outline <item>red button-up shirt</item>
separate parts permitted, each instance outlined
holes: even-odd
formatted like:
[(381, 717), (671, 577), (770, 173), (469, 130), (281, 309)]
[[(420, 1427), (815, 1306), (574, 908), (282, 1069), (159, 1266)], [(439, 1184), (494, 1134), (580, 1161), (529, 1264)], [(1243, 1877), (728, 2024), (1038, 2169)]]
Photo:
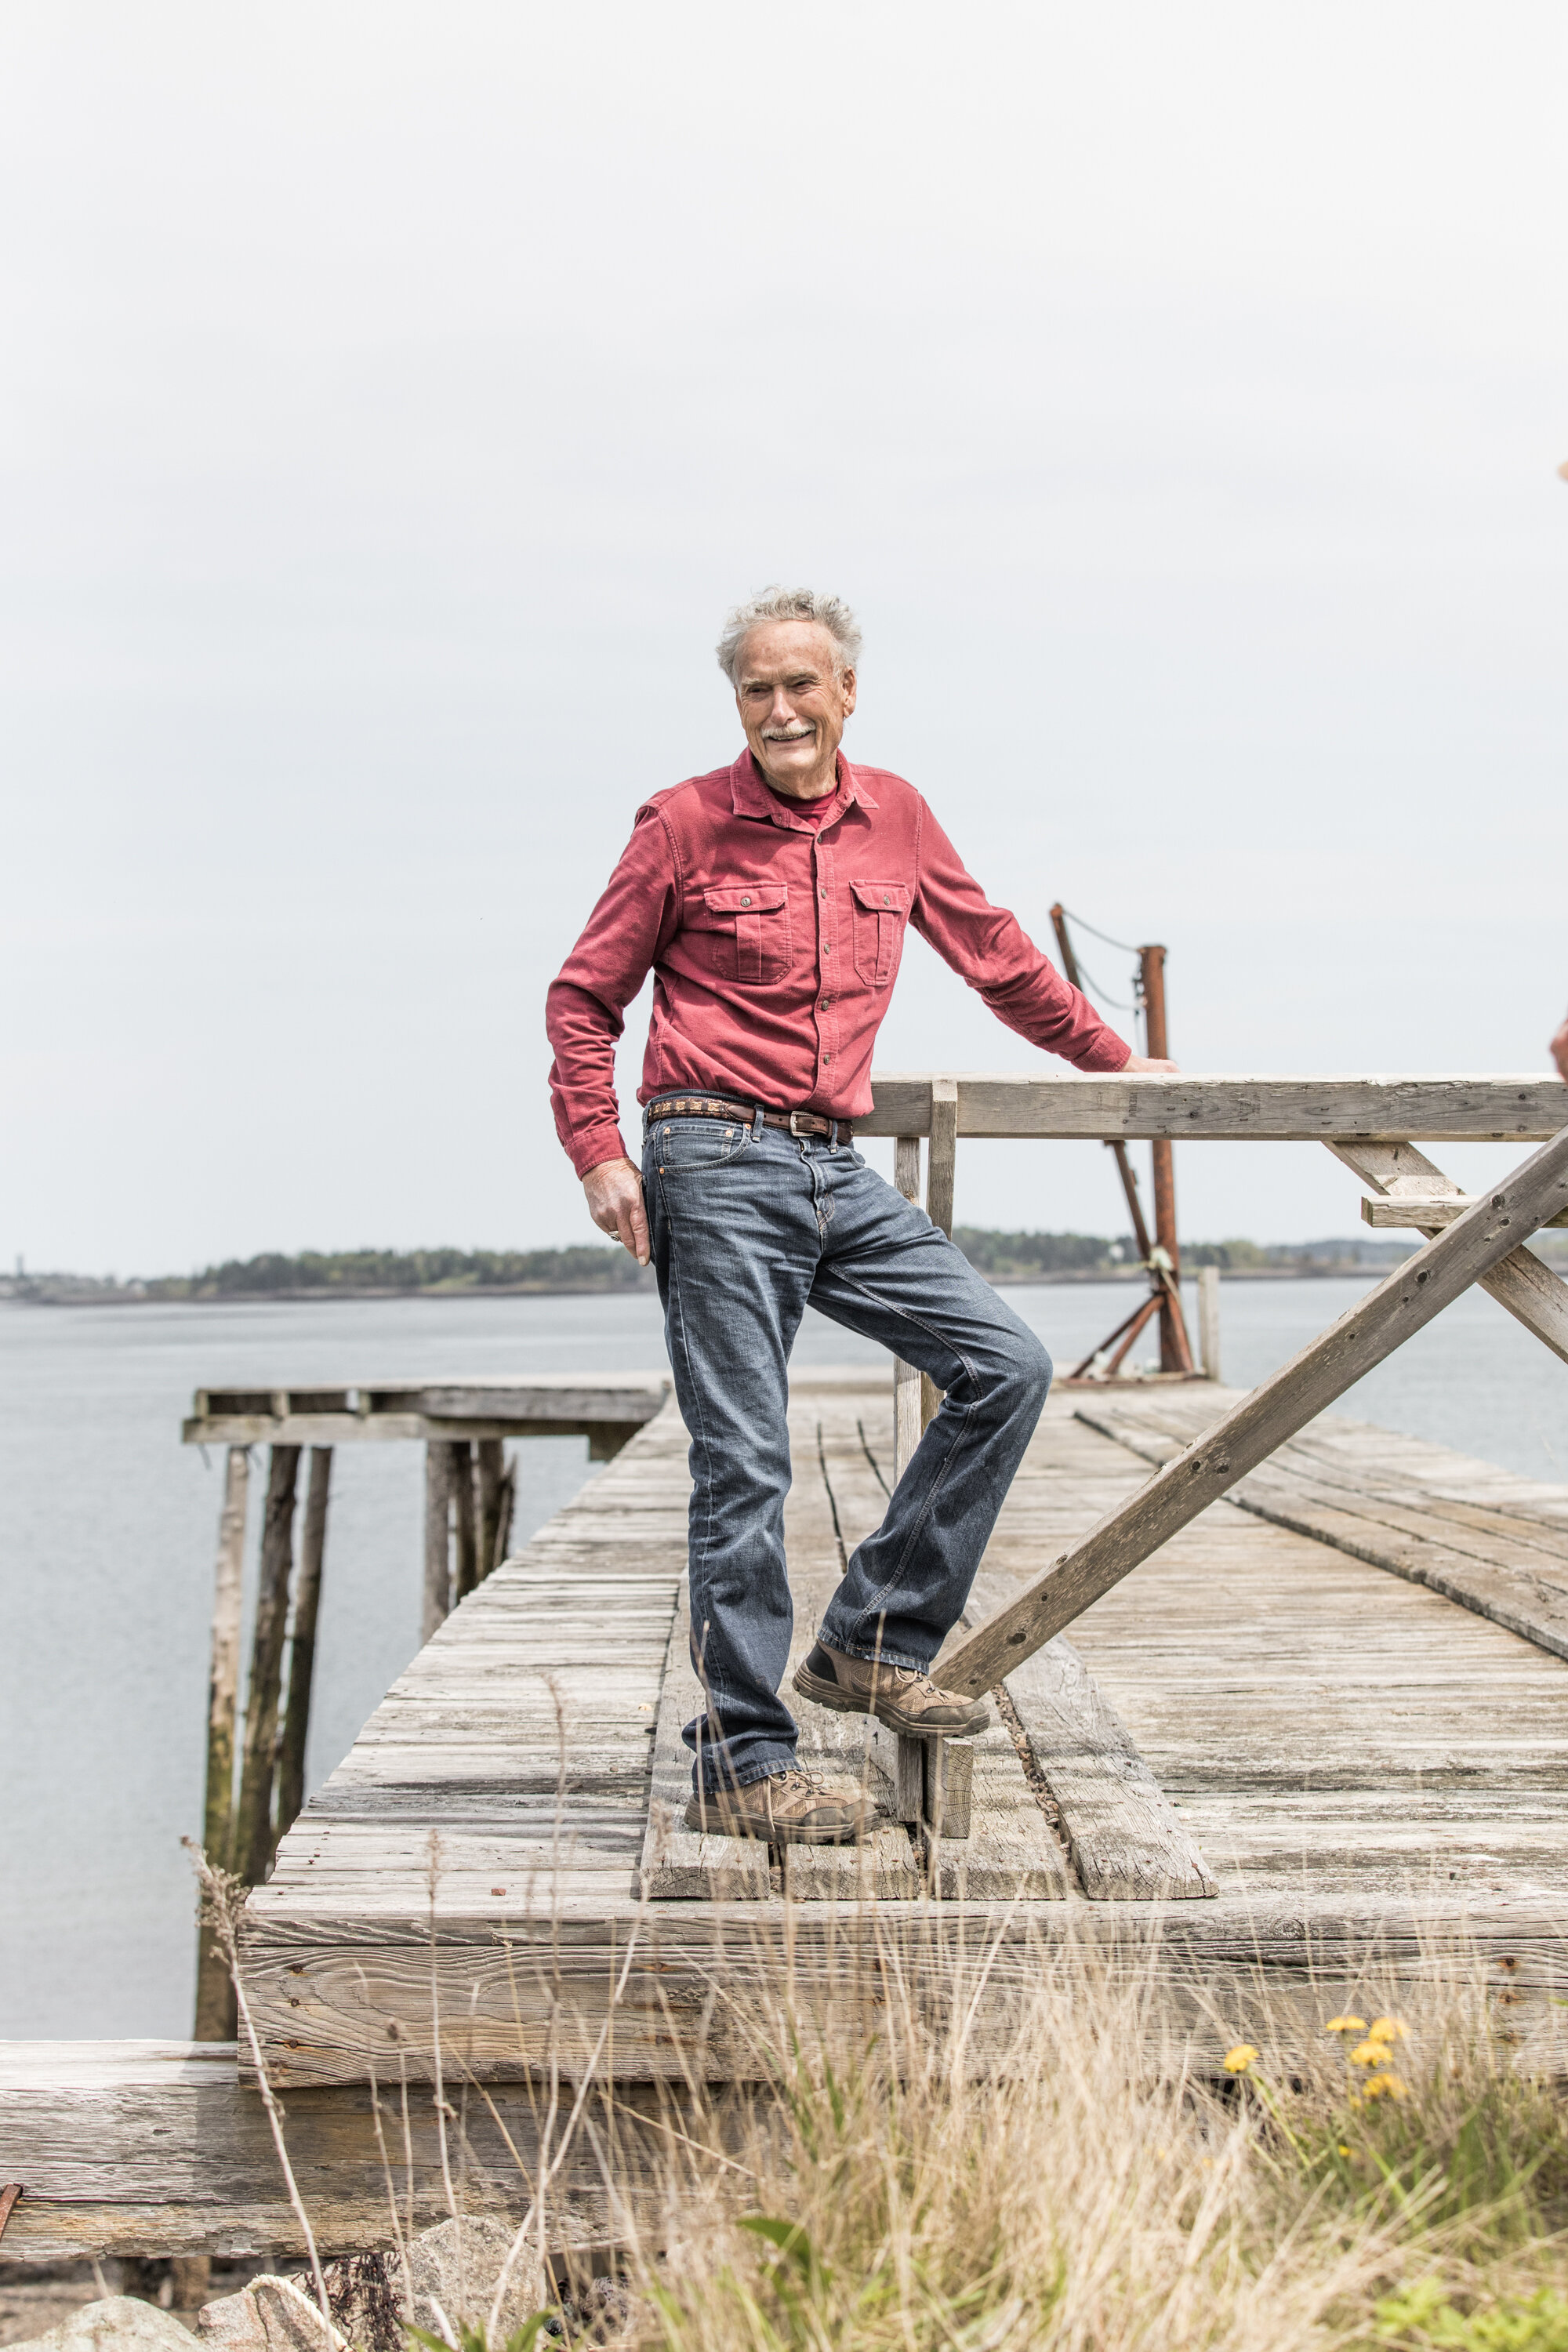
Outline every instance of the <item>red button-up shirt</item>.
[(556, 1129), (579, 1174), (625, 1154), (614, 1087), (615, 1052), (626, 1008), (654, 969), (654, 1001), (638, 1101), (689, 1089), (852, 1120), (871, 1110), (870, 1060), (910, 923), (1007, 1025), (1085, 1070), (1119, 1070), (1131, 1050), (1028, 939), (1013, 915), (988, 903), (920, 794), (900, 776), (838, 759), (838, 783), (824, 816), (808, 823), (765, 786), (747, 750), (732, 764), (657, 794), (638, 810), (630, 841), (584, 930), (547, 997), (547, 1028), (555, 1056), (550, 1081)]

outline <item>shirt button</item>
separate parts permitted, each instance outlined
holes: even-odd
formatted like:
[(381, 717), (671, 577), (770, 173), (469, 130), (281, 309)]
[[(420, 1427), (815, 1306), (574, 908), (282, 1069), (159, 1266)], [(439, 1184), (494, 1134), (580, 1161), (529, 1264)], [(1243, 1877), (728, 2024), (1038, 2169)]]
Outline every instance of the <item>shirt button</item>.
[(749, 907), (752, 903), (751, 896), (743, 896), (741, 901), (741, 905)]
[(826, 887), (823, 887), (820, 892), (821, 898), (826, 901), (829, 895)]
[(822, 952), (825, 957), (831, 953), (830, 944), (825, 942), (822, 949)]

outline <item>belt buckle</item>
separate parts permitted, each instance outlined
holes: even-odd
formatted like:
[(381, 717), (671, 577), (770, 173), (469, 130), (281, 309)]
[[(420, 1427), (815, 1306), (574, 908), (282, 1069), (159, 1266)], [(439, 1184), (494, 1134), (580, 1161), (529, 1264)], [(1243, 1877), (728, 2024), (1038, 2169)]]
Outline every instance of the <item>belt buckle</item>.
[(799, 1128), (796, 1123), (799, 1118), (809, 1115), (792, 1108), (788, 1116), (788, 1133), (798, 1140), (806, 1131)]

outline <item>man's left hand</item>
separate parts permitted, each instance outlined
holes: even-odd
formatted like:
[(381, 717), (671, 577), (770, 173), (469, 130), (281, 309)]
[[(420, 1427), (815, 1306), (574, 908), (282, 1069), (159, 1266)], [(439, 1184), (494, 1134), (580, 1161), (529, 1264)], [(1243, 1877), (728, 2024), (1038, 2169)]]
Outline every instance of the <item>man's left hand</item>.
[(1131, 1055), (1117, 1075), (1149, 1074), (1178, 1074), (1180, 1066), (1173, 1059), (1154, 1059)]

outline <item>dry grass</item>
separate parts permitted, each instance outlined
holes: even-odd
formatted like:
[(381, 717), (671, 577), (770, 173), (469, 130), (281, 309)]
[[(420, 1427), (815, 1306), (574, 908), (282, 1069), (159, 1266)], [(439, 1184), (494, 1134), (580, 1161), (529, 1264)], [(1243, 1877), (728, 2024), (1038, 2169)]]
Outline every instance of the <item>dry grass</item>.
[(1003, 2065), (976, 2080), (968, 2064), (962, 2001), (935, 2032), (895, 2001), (874, 2044), (851, 2048), (804, 2025), (782, 1980), (771, 2012), (752, 2011), (752, 2033), (775, 2095), (712, 2113), (714, 2162), (691, 2150), (668, 2183), (660, 2223), (631, 2252), (627, 2276), (637, 2302), (626, 2341), (686, 2352), (1049, 2347), (1051, 2352), (1295, 2352), (1305, 2346), (1436, 2345), (1568, 2352), (1568, 2253), (1554, 2234), (1568, 2220), (1568, 2123), (1555, 2093), (1519, 2078), (1491, 2036), (1483, 1995), (1461, 1969), (1435, 1987), (1382, 2061), (1363, 2034), (1327, 2034), (1283, 2082), (1265, 2078), (1241, 2051), (1228, 2077), (1217, 2040), (1150, 2049), (1150, 1979), (1096, 1974), (1080, 1955), (1042, 1960), (1041, 1979)]
[[(706, 2095), (695, 2081), (665, 2137), (641, 2135), (638, 2184), (618, 2178), (614, 2083), (598, 2074), (605, 2034), (551, 2096), (564, 2123), (519, 2195), (519, 2243), (560, 2244), (551, 2190), (580, 2129), (593, 2140), (622, 2227), (620, 2297), (554, 2314), (511, 2352), (565, 2338), (661, 2352), (1306, 2352), (1306, 2347), (1390, 2347), (1400, 2352), (1568, 2352), (1568, 2106), (1553, 2084), (1523, 2074), (1477, 1962), (1452, 1958), (1425, 1972), (1418, 1999), (1360, 1970), (1361, 2017), (1334, 2018), (1331, 1994), (1305, 2030), (1299, 2004), (1257, 2027), (1267, 2059), (1201, 2019), (1175, 2039), (1159, 1952), (1039, 1948), (1005, 2044), (974, 2039), (987, 1952), (956, 1958), (934, 2001), (928, 1961), (918, 2002), (890, 1944), (878, 1970), (879, 1999), (803, 1997), (791, 1963), (787, 1925), (770, 1967), (752, 1948), (742, 1996), (714, 1987), (751, 2052), (752, 2087)], [(452, 2315), (456, 2352), (483, 2352), (501, 2292), (489, 2309)]]

